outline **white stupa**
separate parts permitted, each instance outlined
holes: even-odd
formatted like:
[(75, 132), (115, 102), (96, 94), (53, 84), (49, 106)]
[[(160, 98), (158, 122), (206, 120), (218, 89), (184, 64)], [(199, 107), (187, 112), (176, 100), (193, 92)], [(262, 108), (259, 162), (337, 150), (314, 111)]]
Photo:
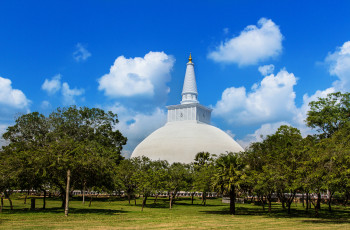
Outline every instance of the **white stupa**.
[(180, 105), (175, 105), (167, 106), (168, 112), (168, 116), (167, 123), (162, 127), (153, 132), (138, 145), (133, 152), (131, 157), (146, 156), (153, 160), (166, 160), (170, 163), (176, 162), (189, 163), (194, 161), (195, 155), (199, 152), (207, 152), (218, 155), (222, 153), (243, 151), (243, 148), (226, 133), (218, 128), (210, 125), (211, 109), (199, 104), (194, 68), (194, 64), (190, 55), (189, 61), (187, 66), (182, 94), (182, 100)]

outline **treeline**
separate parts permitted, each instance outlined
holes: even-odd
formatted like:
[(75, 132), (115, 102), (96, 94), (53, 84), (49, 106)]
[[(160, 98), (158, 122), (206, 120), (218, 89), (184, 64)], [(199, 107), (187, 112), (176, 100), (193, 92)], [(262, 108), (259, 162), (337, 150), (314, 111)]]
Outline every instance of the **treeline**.
[(321, 206), (322, 193), (328, 193), (328, 210), (331, 211), (333, 197), (337, 196), (346, 205), (350, 196), (350, 94), (334, 93), (310, 103), (310, 110), (307, 115), (306, 122), (308, 126), (317, 130), (317, 134), (303, 137), (298, 129), (290, 126), (283, 125), (274, 134), (264, 137), (261, 142), (252, 143), (243, 153), (228, 153), (217, 156), (204, 152), (198, 153), (192, 164), (170, 163), (163, 161), (152, 161), (146, 157), (127, 159), (122, 159), (120, 152), (127, 139), (112, 128), (117, 121), (115, 114), (98, 109), (78, 108), (74, 107), (58, 109), (47, 117), (37, 113), (26, 114), (18, 118), (14, 126), (9, 127), (3, 137), (11, 143), (2, 149), (0, 156), (0, 190), (8, 199), (12, 190), (41, 190), (45, 194), (47, 190), (59, 191), (62, 198), (62, 205), (68, 215), (69, 194), (75, 189), (106, 192), (123, 191), (129, 200), (142, 195), (142, 210), (146, 204), (148, 196), (156, 195), (155, 202), (158, 194), (165, 192), (169, 195), (169, 207), (171, 208), (179, 191), (188, 191), (193, 198), (195, 192), (201, 192), (203, 205), (205, 205), (208, 191), (230, 197), (230, 213), (235, 214), (235, 197), (254, 197), (259, 200), (264, 209), (267, 204), (269, 213), (275, 197), (280, 201), (283, 209), (290, 213), (292, 204), (297, 194), (303, 194), (306, 202), (305, 209), (308, 210), (312, 205), (317, 216)]

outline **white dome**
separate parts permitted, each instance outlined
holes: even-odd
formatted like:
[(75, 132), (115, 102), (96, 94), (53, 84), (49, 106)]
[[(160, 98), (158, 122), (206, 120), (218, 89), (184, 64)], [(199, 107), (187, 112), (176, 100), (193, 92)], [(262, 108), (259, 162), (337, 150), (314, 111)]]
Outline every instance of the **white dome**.
[(221, 130), (211, 125), (197, 122), (198, 121), (182, 121), (178, 122), (169, 122), (164, 126), (158, 129), (151, 134), (138, 145), (133, 152), (131, 157), (146, 156), (153, 160), (166, 160), (170, 163), (176, 162), (189, 163), (194, 161), (195, 155), (199, 152), (208, 152), (212, 154), (219, 154), (229, 152), (236, 152), (243, 151), (243, 148), (237, 143), (227, 134)]

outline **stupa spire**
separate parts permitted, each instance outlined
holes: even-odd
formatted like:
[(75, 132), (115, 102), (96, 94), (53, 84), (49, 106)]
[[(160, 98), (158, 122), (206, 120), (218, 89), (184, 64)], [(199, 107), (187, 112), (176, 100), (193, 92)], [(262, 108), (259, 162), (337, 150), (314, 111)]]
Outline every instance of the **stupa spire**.
[(189, 61), (187, 64), (186, 72), (184, 82), (182, 94), (182, 99), (181, 104), (199, 103), (197, 99), (198, 95), (196, 83), (194, 68), (194, 64), (192, 61), (191, 53), (190, 52)]

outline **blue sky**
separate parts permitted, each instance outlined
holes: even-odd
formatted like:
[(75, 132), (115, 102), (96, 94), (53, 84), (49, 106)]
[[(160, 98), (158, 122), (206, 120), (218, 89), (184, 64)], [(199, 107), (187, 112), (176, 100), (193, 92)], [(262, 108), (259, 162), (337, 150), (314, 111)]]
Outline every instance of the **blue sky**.
[(195, 67), (200, 103), (213, 108), (212, 123), (231, 135), (244, 146), (253, 141), (260, 141), (260, 136), (272, 133), (282, 124), (289, 124), (299, 128), (305, 136), (311, 132), (304, 124), (308, 102), (335, 91), (350, 91), (350, 1), (145, 1), (0, 1), (0, 132), (4, 132), (7, 126), (13, 124), (15, 116), (22, 113), (37, 111), (48, 114), (57, 107), (75, 104), (79, 106), (98, 107), (118, 113), (120, 122), (118, 127), (130, 141), (124, 150), (127, 156), (146, 135), (165, 124), (166, 118), (166, 105), (179, 104), (188, 55), (191, 51)]

